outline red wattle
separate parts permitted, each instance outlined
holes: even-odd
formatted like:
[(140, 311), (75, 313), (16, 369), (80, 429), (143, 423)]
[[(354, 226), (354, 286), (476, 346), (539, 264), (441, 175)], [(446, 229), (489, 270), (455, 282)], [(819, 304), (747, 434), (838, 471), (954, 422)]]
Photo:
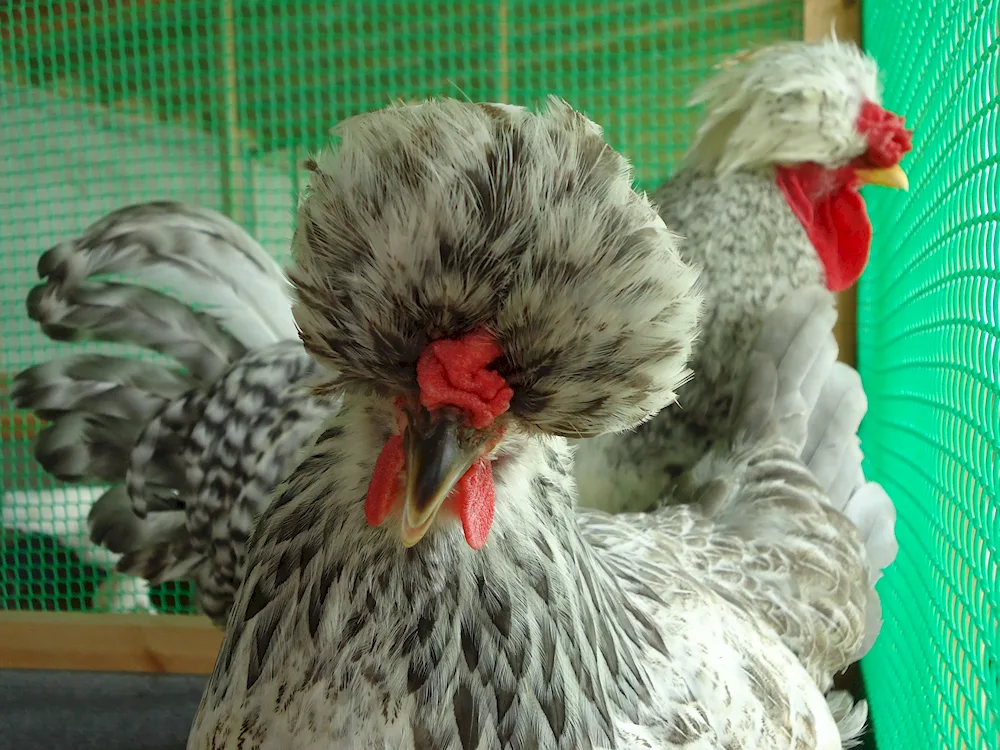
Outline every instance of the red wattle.
[(495, 506), (495, 485), (493, 479), (492, 462), (486, 459), (481, 459), (470, 468), (457, 484), (451, 501), (453, 508), (461, 521), (466, 541), (472, 549), (478, 550), (485, 544), (494, 518)]
[(817, 164), (808, 163), (795, 168), (778, 167), (777, 182), (789, 206), (804, 228), (824, 267), (827, 288), (835, 292), (846, 290), (860, 278), (869, 258), (872, 235), (872, 228), (864, 201), (857, 188), (857, 180), (850, 168), (833, 173)]
[(379, 526), (390, 514), (400, 492), (400, 478), (404, 465), (403, 439), (401, 435), (394, 435), (386, 443), (376, 461), (366, 498), (365, 507), (366, 521), (372, 526)]

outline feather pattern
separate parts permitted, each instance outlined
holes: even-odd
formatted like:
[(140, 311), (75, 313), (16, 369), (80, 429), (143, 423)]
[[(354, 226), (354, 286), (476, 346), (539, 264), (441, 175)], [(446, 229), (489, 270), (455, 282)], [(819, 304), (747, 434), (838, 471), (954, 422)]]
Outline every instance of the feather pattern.
[(28, 315), (41, 325), (42, 331), (55, 340), (76, 341), (92, 340), (135, 345), (168, 356), (181, 364), (198, 379), (210, 380), (219, 375), (231, 361), (247, 350), (209, 315), (196, 312), (180, 302), (162, 293), (143, 288), (112, 282), (86, 282), (71, 289), (58, 289), (58, 294), (51, 293), (54, 287), (48, 284), (36, 287), (28, 294)]
[(37, 267), (40, 276), (48, 280), (40, 306), (55, 306), (60, 296), (70, 294), (85, 280), (108, 274), (127, 274), (137, 286), (169, 290), (190, 305), (200, 306), (248, 350), (297, 335), (290, 311), (289, 285), (279, 265), (242, 227), (216, 211), (173, 202), (150, 202), (123, 207), (97, 221), (75, 239), (54, 246), (42, 256)]
[[(288, 462), (336, 400), (312, 395), (307, 383), (317, 368), (297, 339), (285, 275), (245, 231), (215, 212), (172, 203), (149, 203), (124, 208), (98, 221), (77, 238), (48, 250), (38, 263), (43, 282), (28, 293), (28, 313), (51, 338), (70, 341), (93, 340), (129, 344), (167, 356), (181, 367), (100, 355), (70, 356), (30, 367), (14, 379), (14, 403), (50, 421), (35, 443), (35, 456), (48, 472), (67, 481), (99, 480), (113, 484), (90, 508), (88, 523), (93, 541), (121, 556), (116, 569), (154, 583), (186, 578), (198, 583), (201, 608), (221, 626), (242, 573), (245, 540)], [(127, 282), (97, 279), (110, 274), (131, 279)], [(171, 288), (180, 298), (148, 286)]]
[(313, 434), (323, 418), (337, 407), (337, 399), (313, 395), (309, 383), (318, 368), (297, 341), (287, 341), (250, 353), (204, 391), (169, 405), (139, 438), (132, 453), (126, 483), (138, 516), (155, 515), (148, 510), (158, 495), (147, 492), (146, 478), (154, 475), (156, 457), (164, 443), (178, 443), (184, 472), (177, 494), (193, 498), (184, 503), (185, 521), (184, 531), (159, 543), (134, 547), (119, 563), (120, 570), (155, 581), (177, 576), (178, 564), (198, 583), (202, 610), (221, 626), (225, 622), (235, 589), (242, 580), (245, 544), (259, 515), (292, 459)]

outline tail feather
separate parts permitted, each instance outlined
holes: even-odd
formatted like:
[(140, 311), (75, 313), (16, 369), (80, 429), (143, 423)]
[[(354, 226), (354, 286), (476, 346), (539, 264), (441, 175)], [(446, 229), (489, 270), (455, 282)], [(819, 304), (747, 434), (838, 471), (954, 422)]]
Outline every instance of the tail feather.
[[(50, 248), (37, 263), (42, 282), (27, 295), (28, 314), (52, 340), (117, 342), (155, 351), (174, 360), (179, 368), (100, 355), (69, 356), (27, 369), (14, 380), (14, 402), (51, 422), (36, 439), (35, 456), (49, 473), (66, 480), (100, 480), (114, 485), (87, 508), (86, 527), (92, 541), (117, 558), (118, 571), (153, 582), (196, 577), (206, 558), (192, 543), (191, 516), (201, 497), (190, 481), (202, 461), (214, 459), (192, 443), (192, 432), (203, 418), (207, 400), (214, 397), (223, 408), (210, 415), (212, 429), (223, 433), (232, 415), (227, 404), (244, 404), (251, 418), (268, 405), (261, 393), (281, 390), (300, 375), (262, 363), (260, 382), (232, 380), (233, 393), (215, 394), (233, 365), (258, 351), (286, 347), (305, 361), (291, 312), (290, 286), (280, 268), (250, 236), (230, 220), (214, 212), (171, 203), (147, 203), (124, 208), (100, 220), (75, 239)], [(232, 541), (240, 554), (243, 541)]]
[(869, 711), (867, 701), (863, 700), (855, 702), (853, 697), (846, 691), (832, 691), (826, 697), (829, 708), (839, 731), (843, 750), (849, 750), (861, 744), (868, 719)]
[(865, 613), (865, 635), (855, 659), (860, 659), (871, 649), (880, 631), (882, 623), (882, 606), (875, 585), (887, 567), (894, 562), (899, 548), (895, 533), (896, 512), (892, 500), (880, 484), (866, 481), (861, 464), (863, 456), (857, 438), (857, 433), (868, 406), (860, 376), (852, 367), (838, 362), (830, 372), (820, 392), (810, 423), (803, 458), (824, 490), (830, 503), (855, 525), (864, 544), (869, 574), (870, 587)]
[(141, 285), (169, 289), (191, 305), (202, 306), (247, 348), (254, 348), (297, 335), (290, 304), (290, 285), (280, 267), (242, 227), (215, 211), (172, 202), (150, 202), (125, 207), (100, 219), (76, 238), (53, 247), (40, 258), (38, 271), (56, 295), (73, 293), (84, 280), (102, 274), (125, 274)]
[[(83, 355), (56, 360), (29, 368), (15, 376), (11, 398), (18, 408), (31, 410), (51, 423), (40, 432), (34, 446), (34, 456), (47, 472), (60, 479), (74, 482), (92, 480), (116, 482), (124, 478), (134, 444), (144, 426), (159, 412), (170, 399), (191, 388), (193, 380), (187, 376), (155, 364), (99, 355)], [(165, 445), (161, 453), (164, 457), (163, 474), (178, 471), (177, 444)]]
[[(761, 335), (756, 348), (781, 359), (782, 366), (791, 365), (784, 387), (797, 385), (806, 410), (805, 432), (801, 419), (791, 421), (796, 425), (795, 438), (801, 438), (801, 458), (822, 490), (826, 501), (856, 526), (864, 545), (870, 586), (865, 609), (865, 633), (854, 661), (865, 655), (873, 645), (881, 628), (881, 604), (875, 585), (883, 570), (895, 560), (898, 548), (894, 530), (896, 515), (892, 500), (879, 484), (865, 481), (862, 465), (863, 458), (857, 435), (868, 406), (861, 378), (854, 368), (836, 360), (837, 350), (832, 330), (836, 315), (831, 296), (824, 290), (799, 290), (783, 302), (785, 320), (773, 315)], [(797, 333), (792, 332), (801, 320), (807, 321)], [(797, 417), (802, 410), (790, 403)], [(811, 307), (813, 313), (802, 316)]]
[(868, 403), (859, 374), (855, 369), (842, 362), (835, 362), (823, 383), (810, 416), (807, 440), (801, 456), (828, 495), (832, 505), (842, 511), (851, 496), (865, 481), (861, 466), (862, 456), (857, 434), (867, 410)]
[[(181, 398), (167, 404), (155, 417), (142, 427), (141, 432), (133, 442), (126, 470), (123, 475), (133, 511), (139, 518), (145, 518), (150, 511), (155, 509), (155, 504), (171, 497), (174, 492), (191, 490), (190, 472), (203, 459), (200, 455), (193, 465), (187, 458), (187, 449), (191, 430), (198, 421), (207, 395), (205, 391), (190, 391)], [(176, 461), (175, 471), (169, 459)]]
[(858, 529), (864, 543), (868, 561), (870, 585), (866, 613), (866, 626), (864, 639), (854, 659), (859, 660), (870, 651), (880, 632), (883, 621), (881, 601), (875, 586), (886, 568), (895, 561), (898, 551), (898, 544), (895, 533), (896, 510), (890, 497), (883, 487), (875, 482), (866, 482), (853, 495), (842, 512)]
[[(695, 469), (706, 472), (696, 480), (711, 479), (730, 486), (705, 488), (703, 506), (750, 538), (788, 550), (786, 558), (806, 567), (794, 590), (781, 589), (784, 605), (794, 614), (780, 632), (822, 688), (836, 672), (861, 657), (876, 639), (881, 622), (881, 607), (874, 584), (882, 567), (895, 559), (896, 547), (892, 526), (896, 517), (889, 498), (878, 485), (864, 483), (856, 434), (866, 406), (861, 381), (852, 369), (837, 361), (833, 327), (837, 315), (828, 291), (818, 288), (796, 290), (770, 315), (747, 362), (747, 379), (733, 412), (733, 441), (727, 450), (712, 451)], [(801, 540), (806, 549), (798, 550), (797, 511), (805, 510), (816, 535)], [(845, 575), (844, 586), (828, 587), (828, 578), (811, 578), (811, 566), (829, 566), (831, 576)], [(814, 622), (818, 630), (800, 629), (800, 624)]]
[(63, 481), (74, 482), (97, 480), (110, 482), (119, 481), (127, 466), (132, 442), (138, 433), (138, 425), (130, 421), (106, 416), (74, 412), (61, 417), (38, 433), (34, 447), (35, 458), (49, 474)]
[(28, 315), (39, 323), (44, 333), (55, 340), (82, 341), (89, 340), (133, 344), (169, 356), (186, 367), (194, 376), (202, 380), (213, 380), (233, 361), (245, 353), (246, 348), (222, 328), (216, 320), (204, 313), (195, 312), (181, 302), (164, 294), (139, 287), (110, 282), (88, 282), (70, 290), (47, 284), (34, 287), (27, 297)]
[[(192, 387), (195, 382), (183, 373), (150, 362), (95, 354), (85, 354), (57, 359), (28, 368), (14, 378), (11, 390), (12, 401), (19, 409), (30, 409), (46, 419), (45, 413), (59, 413), (76, 410), (117, 416), (126, 408), (131, 413), (142, 412), (141, 404), (146, 404), (146, 414), (152, 413), (161, 406), (164, 400), (173, 398)], [(133, 407), (121, 406), (118, 401), (139, 402)], [(114, 394), (114, 398), (103, 398), (106, 394)]]
[(119, 485), (110, 489), (95, 502), (89, 511), (87, 523), (91, 541), (115, 553), (123, 555), (145, 546), (163, 542), (185, 527), (185, 513), (183, 507), (151, 513), (145, 518), (136, 517), (124, 486)]
[(168, 581), (193, 578), (195, 569), (202, 563), (204, 558), (192, 549), (190, 543), (191, 538), (186, 529), (180, 526), (166, 540), (139, 547), (123, 555), (116, 566), (119, 573), (144, 579), (152, 586)]

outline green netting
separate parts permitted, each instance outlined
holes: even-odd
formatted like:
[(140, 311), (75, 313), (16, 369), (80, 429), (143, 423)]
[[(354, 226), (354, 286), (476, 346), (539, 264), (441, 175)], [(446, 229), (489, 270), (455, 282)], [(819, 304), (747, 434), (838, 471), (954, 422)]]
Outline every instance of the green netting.
[[(161, 3), (144, 0), (108, 0), (103, 3), (24, 0), (0, 5), (0, 113), (0, 270), (2, 274), (0, 416), (3, 420), (4, 555), (0, 561), (0, 606), (12, 609), (141, 609), (151, 602), (119, 580), (105, 583), (110, 559), (85, 541), (85, 518), (96, 489), (61, 486), (47, 479), (30, 457), (27, 439), (34, 426), (3, 397), (6, 375), (65, 350), (42, 338), (23, 310), (39, 253), (115, 208), (139, 200), (176, 199), (221, 209), (246, 225), (277, 258), (286, 257), (303, 156), (325, 141), (328, 128), (339, 119), (392, 102), (441, 95), (530, 104), (550, 93), (559, 94), (606, 126), (610, 140), (634, 160), (641, 181), (651, 187), (664, 177), (689, 140), (695, 114), (682, 105), (692, 90), (722, 58), (753, 45), (802, 36), (801, 0), (713, 0), (581, 3), (522, 0), (474, 3), (215, 0)], [(189, 591), (154, 591), (151, 605), (166, 611), (188, 611)], [(78, 350), (128, 351), (120, 347), (77, 345)]]
[(863, 665), (880, 750), (1000, 748), (1000, 558), (1000, 147), (1000, 3), (996, 0), (913, 0), (904, 10), (892, 0), (864, 0), (864, 38), (885, 72), (887, 104), (904, 115), (915, 130), (913, 153), (905, 160), (912, 186), (907, 199), (871, 190), (866, 196), (876, 231), (873, 260), (861, 283), (859, 306), (859, 362), (871, 401), (862, 436), (870, 474), (886, 486), (898, 505), (899, 558), (880, 585), (886, 622), (879, 641)]

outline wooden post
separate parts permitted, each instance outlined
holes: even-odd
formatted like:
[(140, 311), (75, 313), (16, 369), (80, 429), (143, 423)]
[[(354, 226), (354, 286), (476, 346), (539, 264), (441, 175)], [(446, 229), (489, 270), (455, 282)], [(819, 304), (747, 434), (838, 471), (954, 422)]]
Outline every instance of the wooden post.
[(222, 201), (222, 212), (253, 234), (255, 227), (251, 226), (252, 212), (251, 187), (248, 183), (245, 161), (247, 146), (240, 127), (238, 77), (236, 49), (236, 13), (233, 0), (222, 0), (220, 7), (220, 21), (218, 31), (217, 57), (221, 60), (222, 76), (221, 88), (216, 99), (216, 123), (221, 132), (220, 166)]
[[(861, 13), (860, 0), (803, 0), (803, 24), (804, 40), (811, 41), (827, 38), (834, 29), (838, 39), (861, 44)], [(856, 365), (857, 343), (857, 284), (836, 296), (839, 315), (835, 330), (841, 360), (851, 365)], [(855, 696), (861, 694), (862, 678), (858, 664), (853, 664), (844, 673), (835, 676), (835, 688), (847, 690)]]
[[(861, 0), (803, 0), (803, 22), (804, 40), (809, 41), (818, 40), (829, 36), (831, 29), (835, 29), (838, 40), (861, 42)], [(852, 365), (856, 365), (857, 345), (857, 284), (837, 296), (839, 315), (835, 331), (839, 347), (841, 360)]]

